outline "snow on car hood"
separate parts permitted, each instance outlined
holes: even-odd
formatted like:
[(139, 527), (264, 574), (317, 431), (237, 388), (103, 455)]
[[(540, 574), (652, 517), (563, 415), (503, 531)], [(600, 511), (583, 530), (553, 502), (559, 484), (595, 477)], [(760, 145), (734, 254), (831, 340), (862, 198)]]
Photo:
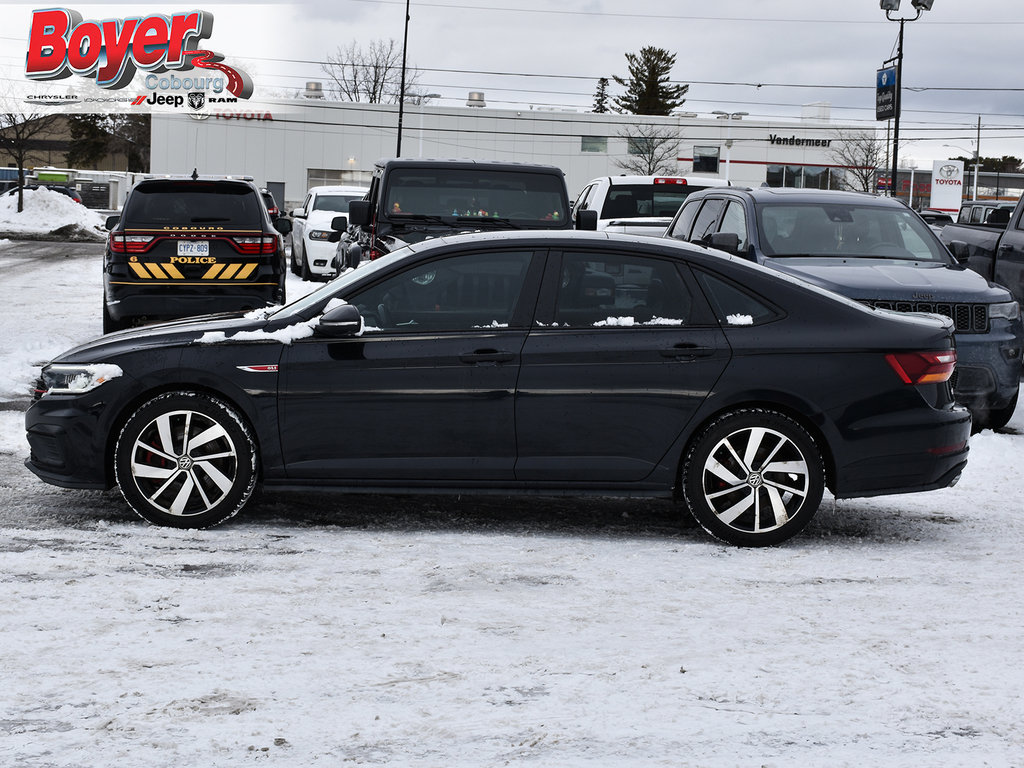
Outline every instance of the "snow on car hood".
[(921, 262), (852, 258), (845, 259), (805, 257), (793, 258), (780, 257), (767, 259), (764, 266), (801, 278), (821, 287), (854, 299), (865, 299), (966, 302), (989, 302), (1008, 301), (1011, 297), (1005, 289), (991, 284), (977, 273), (958, 267)]

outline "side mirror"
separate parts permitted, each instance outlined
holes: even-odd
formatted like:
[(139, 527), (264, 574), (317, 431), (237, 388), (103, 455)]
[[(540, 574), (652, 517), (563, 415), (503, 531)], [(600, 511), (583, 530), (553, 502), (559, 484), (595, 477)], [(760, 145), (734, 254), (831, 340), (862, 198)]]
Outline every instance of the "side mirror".
[(349, 201), (349, 223), (356, 226), (368, 226), (371, 222), (371, 201), (364, 200)]
[(363, 328), (362, 318), (357, 307), (350, 304), (344, 304), (328, 311), (321, 316), (318, 324), (315, 329), (317, 334), (334, 338), (350, 338), (359, 335)]
[(106, 218), (105, 223), (105, 227), (108, 231), (113, 229), (120, 221), (120, 215), (111, 215)]
[(739, 255), (739, 235), (735, 233), (723, 232), (716, 232), (711, 235), (708, 241), (708, 247), (724, 251), (734, 255)]
[(295, 208), (291, 213), (292, 218), (306, 218), (307, 214), (305, 208)]
[(970, 250), (968, 244), (963, 241), (953, 240), (946, 245), (958, 263), (964, 264), (968, 262), (970, 254)]
[(598, 224), (598, 211), (591, 209), (577, 211), (575, 225), (576, 230), (596, 231)]
[(348, 220), (346, 216), (337, 216), (332, 219), (331, 224), (331, 229), (337, 231), (346, 230), (348, 227)]
[(283, 235), (289, 234), (292, 230), (292, 223), (289, 219), (279, 218), (273, 222), (273, 224), (276, 230)]

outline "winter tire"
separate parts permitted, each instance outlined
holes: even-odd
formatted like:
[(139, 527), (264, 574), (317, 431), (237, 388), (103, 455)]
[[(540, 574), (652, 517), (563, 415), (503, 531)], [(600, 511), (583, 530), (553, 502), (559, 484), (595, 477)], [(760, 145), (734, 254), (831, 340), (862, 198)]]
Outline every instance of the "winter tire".
[(303, 244), (301, 256), (300, 276), (303, 281), (312, 281), (314, 277), (308, 261), (308, 254), (304, 245)]
[(234, 408), (217, 398), (194, 392), (172, 392), (155, 397), (133, 413), (122, 429), (115, 448), (115, 473), (122, 495), (135, 512), (151, 523), (181, 528), (207, 528), (232, 517), (244, 507), (253, 493), (257, 478), (257, 448), (251, 432)]
[(825, 473), (820, 449), (805, 429), (789, 417), (768, 409), (744, 409), (725, 414), (708, 425), (693, 442), (686, 453), (681, 476), (684, 497), (692, 514), (704, 529), (717, 538), (737, 546), (767, 546), (781, 543), (801, 531), (817, 511), (824, 491)]

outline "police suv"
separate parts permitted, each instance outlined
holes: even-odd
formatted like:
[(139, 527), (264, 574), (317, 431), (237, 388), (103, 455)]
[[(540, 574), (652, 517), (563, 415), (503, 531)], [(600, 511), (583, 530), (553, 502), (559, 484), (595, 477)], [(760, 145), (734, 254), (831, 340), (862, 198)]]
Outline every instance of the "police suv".
[(149, 178), (139, 182), (128, 195), (121, 215), (107, 218), (109, 234), (104, 259), (103, 333), (149, 322), (217, 312), (246, 310), (285, 303), (286, 267), (283, 235), (290, 231), (291, 222), (282, 218), (273, 223), (259, 190), (248, 177), (202, 178), (196, 172), (190, 177)]

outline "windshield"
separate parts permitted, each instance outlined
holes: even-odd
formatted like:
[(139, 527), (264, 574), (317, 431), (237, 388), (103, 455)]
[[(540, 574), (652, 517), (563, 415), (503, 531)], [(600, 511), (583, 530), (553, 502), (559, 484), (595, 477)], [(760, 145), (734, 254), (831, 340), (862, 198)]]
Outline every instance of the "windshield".
[(388, 176), (384, 213), (394, 221), (403, 217), (494, 218), (513, 220), (529, 224), (535, 224), (565, 221), (567, 204), (564, 181), (557, 174), (526, 171), (491, 170), (482, 167), (469, 170), (452, 168), (395, 169)]
[(313, 204), (312, 211), (321, 210), (348, 214), (348, 205), (350, 201), (363, 199), (363, 195), (359, 194), (324, 194), (317, 195)]
[(817, 203), (759, 205), (758, 225), (762, 249), (766, 256), (778, 257), (797, 256), (910, 260), (950, 264), (950, 256), (925, 223), (913, 211), (888, 206)]
[(245, 184), (220, 181), (173, 181), (142, 182), (134, 188), (129, 196), (122, 217), (126, 226), (134, 228), (160, 228), (204, 224), (233, 228), (260, 229), (262, 222), (262, 201), (251, 187)]
[(697, 186), (673, 185), (636, 184), (636, 185), (612, 185), (600, 213), (601, 219), (643, 217), (663, 217), (672, 218), (687, 196), (701, 188)]

